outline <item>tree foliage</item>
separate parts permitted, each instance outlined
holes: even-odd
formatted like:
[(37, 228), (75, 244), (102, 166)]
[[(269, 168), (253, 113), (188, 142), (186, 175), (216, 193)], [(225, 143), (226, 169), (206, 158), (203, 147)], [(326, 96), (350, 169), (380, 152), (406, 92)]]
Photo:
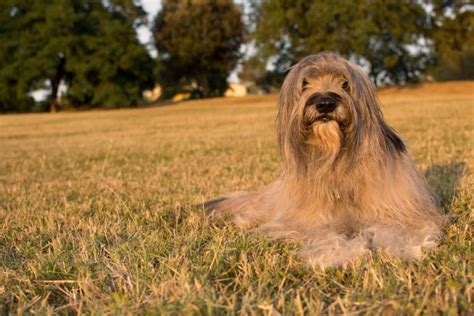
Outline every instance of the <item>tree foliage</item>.
[(439, 80), (470, 80), (474, 79), (474, 12), (468, 9), (469, 1), (463, 0), (434, 0), (430, 2), (433, 7), (432, 20), (432, 35), (434, 42), (434, 50), (436, 55), (435, 66), (433, 73), (434, 77)]
[[(337, 52), (364, 66), (375, 83), (380, 84), (392, 83), (403, 84), (420, 80), (436, 60), (436, 52), (441, 46), (433, 43), (433, 20), (430, 19), (429, 8), (436, 8), (436, 1), (376, 0), (363, 1), (343, 0), (339, 1), (323, 0), (254, 0), (253, 5), (253, 13), (252, 20), (255, 25), (254, 40), (258, 57), (265, 64), (271, 63), (273, 68), (270, 72), (274, 78), (276, 73), (280, 73), (280, 82), (286, 70), (304, 56), (327, 50)], [(456, 23), (458, 29), (449, 31), (449, 18), (437, 32), (438, 39), (445, 35), (452, 41), (451, 33), (456, 33), (461, 42), (465, 43), (467, 23), (463, 15), (470, 15), (466, 12), (453, 20), (463, 19), (463, 23)], [(248, 67), (244, 71), (244, 76), (255, 71), (255, 56), (252, 60), (247, 61)], [(460, 1), (440, 0), (444, 6), (459, 6)], [(267, 74), (256, 79), (263, 80)], [(447, 13), (443, 12), (442, 16), (445, 17)], [(453, 46), (447, 43), (443, 46)]]
[[(152, 73), (153, 61), (146, 50), (137, 40), (134, 26), (144, 18), (144, 11), (131, 0), (116, 0), (104, 2), (99, 0), (52, 0), (47, 2), (40, 0), (3, 0), (0, 5), (0, 111), (26, 111), (34, 109), (35, 105), (30, 95), (32, 91), (39, 89), (48, 89), (49, 95), (45, 109), (55, 111), (59, 106), (68, 107), (90, 106), (95, 107), (117, 107), (137, 104), (141, 99), (142, 90), (153, 85), (153, 77)], [(65, 95), (59, 98), (58, 89), (63, 83), (67, 88)]]
[(153, 32), (159, 56), (159, 67), (158, 72), (165, 94), (169, 95), (182, 90), (189, 90), (197, 96), (213, 96), (222, 95), (228, 86), (227, 79), (229, 74), (236, 65), (241, 55), (240, 50), (244, 34), (244, 26), (240, 9), (230, 0), (167, 0), (162, 2), (162, 9), (155, 18)]

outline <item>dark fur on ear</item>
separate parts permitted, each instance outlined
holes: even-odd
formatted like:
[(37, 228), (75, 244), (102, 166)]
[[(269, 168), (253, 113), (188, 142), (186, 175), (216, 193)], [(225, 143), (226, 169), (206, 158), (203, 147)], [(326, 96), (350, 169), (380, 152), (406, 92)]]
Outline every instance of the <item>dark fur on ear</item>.
[(384, 136), (386, 140), (389, 149), (394, 150), (398, 153), (406, 153), (406, 147), (403, 141), (393, 129), (383, 122), (381, 126), (381, 129)]

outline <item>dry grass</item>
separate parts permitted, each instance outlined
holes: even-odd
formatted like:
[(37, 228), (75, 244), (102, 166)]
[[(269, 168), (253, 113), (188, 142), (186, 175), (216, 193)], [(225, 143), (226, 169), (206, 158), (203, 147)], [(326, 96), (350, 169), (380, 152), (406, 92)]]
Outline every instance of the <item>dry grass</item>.
[(452, 217), (441, 246), (420, 262), (402, 262), (379, 253), (348, 269), (331, 269), (324, 272), (308, 270), (295, 254), (298, 245), (269, 241), (263, 237), (242, 231), (225, 222), (209, 222), (198, 204), (205, 199), (227, 191), (254, 188), (269, 182), (278, 174), (279, 163), (274, 126), (274, 97), (205, 100), (158, 108), (77, 113), (1, 116), (0, 122), (0, 310), (4, 313), (84, 313), (235, 314), (270, 314), (276, 311), (283, 314), (351, 313), (389, 314), (473, 314), (472, 211), (473, 168), (474, 84), (438, 84), (410, 89), (383, 91), (381, 97), (387, 119), (407, 141), (413, 156), (442, 200), (444, 210)]

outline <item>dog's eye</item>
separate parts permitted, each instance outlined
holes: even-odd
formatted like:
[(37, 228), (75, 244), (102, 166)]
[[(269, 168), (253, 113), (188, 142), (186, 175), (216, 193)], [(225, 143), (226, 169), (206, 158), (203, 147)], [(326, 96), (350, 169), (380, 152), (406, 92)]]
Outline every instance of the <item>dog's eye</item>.
[(343, 82), (342, 87), (343, 89), (347, 91), (349, 88), (349, 84), (347, 80)]
[(303, 79), (302, 88), (303, 89), (305, 89), (308, 84), (307, 80), (305, 79)]

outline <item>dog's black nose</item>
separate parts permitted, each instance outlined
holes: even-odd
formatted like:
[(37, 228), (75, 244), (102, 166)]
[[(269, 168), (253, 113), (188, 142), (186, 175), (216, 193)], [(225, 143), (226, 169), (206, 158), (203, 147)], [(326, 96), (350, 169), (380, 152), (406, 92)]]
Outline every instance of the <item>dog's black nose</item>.
[(337, 100), (334, 98), (330, 96), (323, 96), (321, 97), (316, 99), (315, 102), (316, 108), (318, 112), (323, 113), (330, 113), (334, 111), (336, 109), (337, 105)]

